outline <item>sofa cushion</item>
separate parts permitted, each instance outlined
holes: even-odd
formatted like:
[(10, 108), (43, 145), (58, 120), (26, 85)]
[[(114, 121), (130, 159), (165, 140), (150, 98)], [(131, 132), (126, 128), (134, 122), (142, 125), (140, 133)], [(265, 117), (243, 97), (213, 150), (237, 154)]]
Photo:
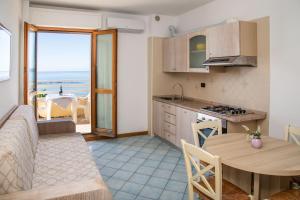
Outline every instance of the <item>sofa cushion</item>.
[(23, 119), (26, 121), (27, 125), (27, 127), (30, 138), (33, 155), (35, 156), (38, 140), (39, 134), (33, 107), (29, 105), (20, 105), (16, 110), (11, 116), (10, 119)]
[(27, 123), (23, 120), (8, 120), (5, 124), (0, 130), (0, 188), (0, 194), (4, 194), (17, 191), (30, 189), (32, 185), (34, 162), (33, 154), (31, 148), (31, 144), (29, 136), (27, 132)]
[(35, 160), (35, 164), (33, 182), (33, 188), (43, 187), (46, 186), (50, 186), (91, 179), (95, 179), (96, 177), (100, 177), (99, 173), (96, 167), (95, 163), (90, 154), (89, 150), (85, 141), (81, 135), (77, 133), (71, 133), (66, 134), (55, 134), (43, 135), (39, 137), (38, 147)]

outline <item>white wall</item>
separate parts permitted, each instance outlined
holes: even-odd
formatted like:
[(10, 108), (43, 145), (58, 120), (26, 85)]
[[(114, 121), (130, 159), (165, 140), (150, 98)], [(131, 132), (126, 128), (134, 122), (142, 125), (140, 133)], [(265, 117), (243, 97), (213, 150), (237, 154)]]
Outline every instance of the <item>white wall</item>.
[(86, 11), (59, 9), (57, 8), (53, 9), (49, 8), (49, 9), (41, 7), (33, 7), (35, 8), (30, 7), (29, 10), (29, 20), (31, 24), (37, 25), (53, 27), (78, 28), (101, 28), (102, 19), (100, 13), (95, 11)]
[(13, 106), (18, 104), (19, 90), (18, 92), (19, 86), (19, 55), (20, 47), (19, 49), (20, 42), (19, 44), (20, 38), (20, 32), (22, 28), (22, 24), (21, 20), (22, 16), (22, 5), (20, 0), (0, 0), (0, 22), (7, 28), (11, 31), (12, 35), (12, 53), (11, 76), (8, 81), (0, 82), (0, 91), (1, 95), (0, 100), (0, 118), (12, 108)]
[(149, 35), (159, 37), (169, 37), (170, 35), (169, 29), (168, 28), (170, 25), (177, 26), (177, 17), (174, 16), (158, 15), (160, 17), (160, 21), (156, 21), (155, 18), (156, 14), (149, 16)]
[(279, 138), (283, 138), (283, 129), (288, 123), (295, 125), (300, 126), (300, 108), (299, 104), (300, 100), (300, 80), (299, 76), (300, 72), (300, 65), (298, 60), (300, 49), (300, 28), (299, 24), (300, 14), (300, 0), (288, 0), (284, 1), (280, 0), (216, 0), (212, 2), (182, 15), (178, 19), (178, 29), (182, 32), (219, 23), (229, 18), (236, 17), (240, 19), (248, 20), (270, 15), (270, 88), (270, 135)]

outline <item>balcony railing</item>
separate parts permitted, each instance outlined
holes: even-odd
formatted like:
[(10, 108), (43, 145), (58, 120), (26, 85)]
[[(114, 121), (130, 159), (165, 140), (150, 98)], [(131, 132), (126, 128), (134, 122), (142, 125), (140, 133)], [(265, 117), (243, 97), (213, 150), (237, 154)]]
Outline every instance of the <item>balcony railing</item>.
[(87, 96), (90, 91), (90, 85), (88, 81), (86, 80), (53, 80), (49, 81), (45, 80), (41, 81), (39, 80), (37, 83), (37, 90), (39, 93), (42, 92), (48, 94), (55, 94), (59, 93), (60, 89), (60, 88), (62, 85), (63, 93), (74, 94), (77, 96)]

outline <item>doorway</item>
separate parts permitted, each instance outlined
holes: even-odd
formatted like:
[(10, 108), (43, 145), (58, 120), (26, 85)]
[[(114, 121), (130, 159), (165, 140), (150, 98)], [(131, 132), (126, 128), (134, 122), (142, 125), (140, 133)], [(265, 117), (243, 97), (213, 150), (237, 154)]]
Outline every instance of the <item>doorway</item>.
[(36, 116), (38, 120), (57, 120), (67, 118), (71, 119), (76, 123), (77, 131), (86, 134), (91, 134), (112, 137), (116, 137), (117, 133), (117, 122), (116, 118), (117, 98), (116, 72), (117, 66), (116, 58), (117, 54), (117, 30), (112, 30), (98, 31), (94, 30), (78, 29), (43, 27), (35, 26), (25, 23), (24, 88), (24, 103), (34, 105), (36, 112)]
[[(76, 124), (76, 131), (82, 133), (82, 134), (91, 133), (91, 114), (90, 87), (91, 79), (90, 75), (91, 63), (91, 34), (55, 32), (37, 32), (37, 71), (36, 75), (37, 79), (37, 120), (46, 120), (72, 118)], [(72, 101), (78, 104), (73, 107)], [(51, 105), (51, 108), (46, 107)]]

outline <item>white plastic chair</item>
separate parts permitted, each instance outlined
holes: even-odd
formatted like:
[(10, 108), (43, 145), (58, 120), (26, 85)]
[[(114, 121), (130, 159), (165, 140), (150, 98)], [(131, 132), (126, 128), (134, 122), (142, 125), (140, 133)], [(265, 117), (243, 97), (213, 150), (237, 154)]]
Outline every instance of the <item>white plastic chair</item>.
[(47, 120), (51, 120), (52, 106), (53, 103), (57, 104), (56, 105), (65, 109), (71, 104), (71, 106), (72, 118), (75, 123), (77, 123), (77, 100), (72, 97), (63, 96), (61, 97), (53, 98), (47, 102)]

